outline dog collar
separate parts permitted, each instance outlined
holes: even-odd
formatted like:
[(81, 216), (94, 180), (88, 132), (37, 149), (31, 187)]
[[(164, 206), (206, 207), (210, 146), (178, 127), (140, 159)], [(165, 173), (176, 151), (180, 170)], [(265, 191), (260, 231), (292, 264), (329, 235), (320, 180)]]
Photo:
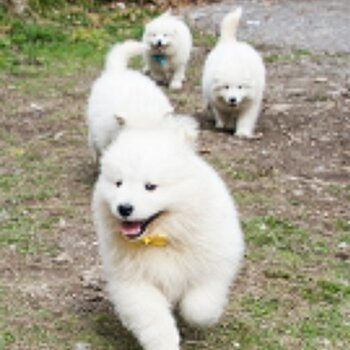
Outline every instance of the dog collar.
[(166, 55), (158, 53), (154, 54), (153, 53), (152, 58), (153, 60), (162, 66), (165, 66), (167, 63), (167, 59)]
[(164, 234), (150, 234), (152, 235), (142, 236), (136, 239), (128, 239), (128, 240), (131, 244), (149, 246), (160, 247), (164, 247), (168, 245), (169, 241), (168, 236)]

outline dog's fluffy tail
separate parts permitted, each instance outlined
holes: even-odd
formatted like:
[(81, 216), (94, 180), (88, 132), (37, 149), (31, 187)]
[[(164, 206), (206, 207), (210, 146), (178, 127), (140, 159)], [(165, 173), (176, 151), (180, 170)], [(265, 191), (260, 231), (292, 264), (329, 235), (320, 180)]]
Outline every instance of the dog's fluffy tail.
[(231, 12), (224, 17), (221, 23), (220, 36), (220, 41), (229, 41), (236, 40), (236, 34), (242, 13), (242, 9), (243, 8), (239, 7), (237, 9)]
[(146, 45), (141, 42), (133, 40), (128, 40), (122, 43), (114, 45), (107, 55), (106, 59), (105, 68), (108, 71), (112, 71), (118, 73), (126, 69), (131, 58), (140, 55), (144, 53), (146, 49)]

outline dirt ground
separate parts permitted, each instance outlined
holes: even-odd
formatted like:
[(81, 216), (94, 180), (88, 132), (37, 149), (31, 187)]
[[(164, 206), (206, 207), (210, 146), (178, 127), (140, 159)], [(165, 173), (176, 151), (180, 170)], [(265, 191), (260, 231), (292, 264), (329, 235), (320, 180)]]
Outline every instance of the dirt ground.
[[(23, 181), (14, 183), (9, 195), (1, 199), (0, 219), (4, 222), (11, 214), (11, 206), (18, 204), (20, 209), (18, 220), (30, 219), (47, 225), (39, 226), (30, 234), (36, 245), (24, 255), (15, 243), (1, 250), (0, 271), (1, 286), (8, 291), (4, 299), (11, 310), (10, 322), (23, 332), (31, 332), (28, 316), (32, 310), (50, 310), (50, 316), (43, 315), (38, 325), (48, 323), (56, 333), (55, 319), (64, 318), (67, 313), (76, 315), (84, 330), (101, 333), (117, 349), (135, 349), (136, 345), (113, 317), (110, 305), (105, 297), (100, 271), (95, 234), (91, 223), (90, 200), (95, 174), (86, 143), (86, 129), (84, 119), (85, 106), (91, 83), (99, 72), (95, 67), (75, 76), (64, 77), (56, 76), (46, 79), (47, 89), (28, 87), (17, 89), (18, 77), (1, 76), (0, 99), (2, 106), (1, 121), (2, 135), (0, 146), (4, 151), (1, 158), (1, 175), (21, 176)], [(202, 122), (201, 149), (206, 150), (205, 156), (219, 171), (229, 185), (238, 203), (243, 221), (261, 215), (271, 215), (285, 219), (326, 239), (332, 246), (332, 252), (327, 258), (350, 261), (350, 245), (337, 246), (338, 223), (350, 220), (350, 63), (350, 56), (345, 53), (332, 55), (310, 51), (293, 51), (260, 41), (256, 47), (263, 53), (267, 66), (268, 84), (257, 132), (262, 132), (262, 139), (249, 141), (238, 139), (228, 133), (213, 130), (202, 108), (199, 85), (201, 69), (208, 46), (198, 43), (194, 51), (188, 82), (182, 94), (171, 93), (171, 98), (178, 110), (195, 115)], [(243, 293), (264, 288), (264, 281), (259, 272), (262, 267), (248, 261), (234, 293)], [(29, 194), (19, 199), (20, 204), (11, 202), (17, 193), (24, 192), (31, 182), (39, 189), (43, 182), (52, 192), (41, 200)], [(22, 350), (50, 349), (48, 345), (38, 346), (33, 340), (22, 342), (20, 337), (8, 348)], [(196, 340), (192, 333), (185, 345), (186, 349), (191, 349)], [(101, 313), (109, 315), (106, 320), (93, 318)], [(16, 314), (12, 308), (22, 304), (23, 310)], [(22, 159), (23, 153), (31, 155), (30, 163)], [(36, 183), (38, 168), (44, 179)], [(64, 324), (67, 329), (76, 321), (67, 320)], [(326, 268), (322, 265), (309, 267), (316, 270)], [(132, 345), (125, 345), (123, 339), (129, 339)], [(74, 344), (70, 344), (64, 348), (72, 348)], [(248, 244), (248, 256), (251, 251)]]

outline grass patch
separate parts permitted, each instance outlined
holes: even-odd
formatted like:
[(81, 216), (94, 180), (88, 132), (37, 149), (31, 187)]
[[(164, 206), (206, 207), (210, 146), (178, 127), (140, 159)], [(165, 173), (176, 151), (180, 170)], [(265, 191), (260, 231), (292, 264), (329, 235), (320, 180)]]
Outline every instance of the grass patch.
[(195, 44), (195, 45), (204, 47), (209, 48), (211, 49), (216, 43), (218, 39), (215, 35), (205, 33), (205, 32), (194, 29), (192, 29), (193, 36), (193, 40)]
[(47, 12), (44, 17), (29, 18), (25, 21), (7, 14), (0, 16), (0, 26), (5, 34), (0, 37), (0, 70), (7, 71), (15, 75), (34, 74), (34, 72), (47, 73), (54, 69), (61, 73), (68, 73), (75, 72), (77, 68), (92, 64), (100, 63), (107, 49), (114, 43), (129, 38), (140, 38), (142, 34), (144, 25), (150, 18), (155, 16), (158, 12), (149, 8), (142, 8), (131, 5), (124, 9), (116, 9), (112, 10), (102, 6), (98, 11), (87, 11), (85, 7), (73, 6), (66, 6), (62, 10)]
[(269, 63), (278, 62), (292, 62), (299, 61), (304, 58), (312, 57), (314, 58), (318, 57), (315, 54), (308, 50), (304, 49), (297, 49), (288, 54), (271, 53), (264, 56), (264, 60)]
[(271, 216), (265, 216), (263, 217), (256, 217), (243, 223), (244, 230), (246, 233), (248, 241), (255, 246), (261, 247), (268, 246), (272, 246), (279, 250), (285, 250), (300, 254), (304, 254), (309, 251), (310, 247), (305, 244), (307, 239), (311, 237), (309, 232), (293, 224), (286, 220), (284, 220)]

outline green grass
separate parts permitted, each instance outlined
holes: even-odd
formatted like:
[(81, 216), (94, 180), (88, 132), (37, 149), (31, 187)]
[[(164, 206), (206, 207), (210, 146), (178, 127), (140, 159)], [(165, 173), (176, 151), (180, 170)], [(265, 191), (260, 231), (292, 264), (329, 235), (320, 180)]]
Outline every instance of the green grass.
[(305, 49), (296, 49), (291, 52), (292, 53), (286, 54), (274, 53), (270, 53), (264, 56), (264, 60), (267, 62), (271, 63), (276, 62), (292, 62), (301, 60), (301, 59), (310, 57), (317, 58), (318, 56), (310, 51)]
[(4, 70), (16, 75), (22, 75), (50, 74), (53, 68), (59, 74), (76, 72), (78, 68), (92, 64), (101, 63), (107, 49), (114, 43), (126, 38), (141, 38), (144, 23), (158, 12), (154, 10), (130, 6), (126, 9), (109, 10), (103, 7), (97, 12), (89, 11), (83, 7), (66, 7), (60, 10), (47, 13), (45, 17), (35, 17), (24, 20), (7, 15), (4, 10), (0, 11), (0, 28), (3, 28), (4, 34), (0, 38), (0, 70)]

